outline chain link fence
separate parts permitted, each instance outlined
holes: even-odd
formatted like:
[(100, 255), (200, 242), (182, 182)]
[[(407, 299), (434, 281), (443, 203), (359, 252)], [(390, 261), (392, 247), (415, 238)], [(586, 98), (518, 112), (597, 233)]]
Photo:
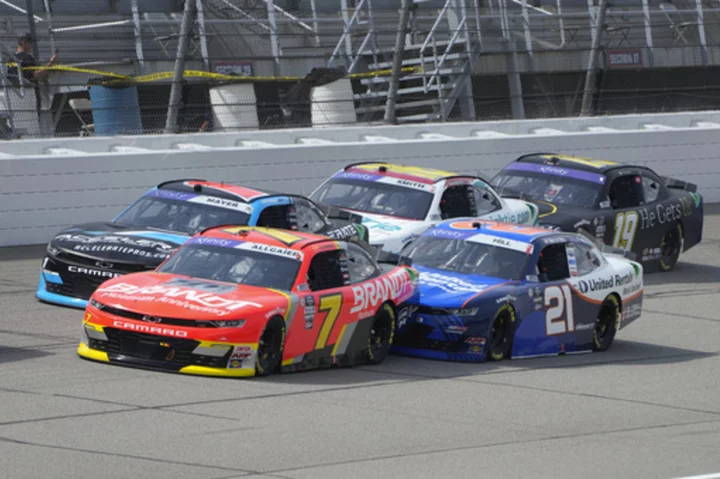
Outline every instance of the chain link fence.
[[(182, 35), (184, 0), (0, 0), (0, 43), (2, 50), (0, 105), (0, 139), (158, 133), (165, 131), (178, 51), (183, 51), (184, 70), (175, 132), (223, 131), (382, 123), (386, 108), (402, 1), (329, 0), (191, 0), (192, 23), (188, 35)], [(397, 123), (550, 117), (710, 109), (720, 108), (718, 67), (720, 32), (720, 6), (712, 1), (674, 0), (674, 4), (626, 0), (588, 6), (584, 0), (434, 0), (412, 3), (398, 82), (396, 119)]]

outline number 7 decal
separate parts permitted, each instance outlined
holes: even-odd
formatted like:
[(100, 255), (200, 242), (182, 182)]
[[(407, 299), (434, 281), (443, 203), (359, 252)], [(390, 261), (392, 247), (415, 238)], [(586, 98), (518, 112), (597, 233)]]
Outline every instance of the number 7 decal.
[(321, 349), (327, 346), (328, 339), (334, 325), (341, 311), (343, 297), (342, 293), (337, 293), (319, 297), (318, 313), (326, 313), (322, 326), (315, 344), (315, 349)]
[[(544, 304), (547, 309), (546, 316), (546, 336), (558, 335), (573, 332), (575, 329), (573, 304), (571, 291), (568, 285), (550, 286), (545, 289), (544, 294)], [(556, 304), (552, 304), (554, 300)]]
[(615, 225), (615, 232), (613, 242), (613, 247), (623, 249), (627, 251), (631, 250), (633, 245), (638, 225), (638, 213), (634, 211), (624, 213), (620, 213), (616, 216)]

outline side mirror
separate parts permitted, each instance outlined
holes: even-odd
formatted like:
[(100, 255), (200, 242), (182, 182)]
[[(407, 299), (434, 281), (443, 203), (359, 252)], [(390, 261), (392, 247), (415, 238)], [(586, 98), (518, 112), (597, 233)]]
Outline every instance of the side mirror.
[(540, 281), (538, 275), (526, 275), (526, 278), (525, 278), (527, 282), (531, 282), (536, 283)]

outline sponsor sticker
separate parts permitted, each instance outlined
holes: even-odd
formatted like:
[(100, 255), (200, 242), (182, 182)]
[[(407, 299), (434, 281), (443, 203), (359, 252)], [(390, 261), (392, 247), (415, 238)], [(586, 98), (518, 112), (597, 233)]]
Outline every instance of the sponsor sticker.
[(261, 304), (249, 301), (224, 298), (212, 292), (204, 292), (199, 290), (180, 287), (168, 287), (164, 285), (142, 287), (126, 283), (118, 283), (108, 286), (98, 288), (97, 293), (117, 299), (144, 301), (157, 301), (200, 311), (215, 312), (220, 315), (247, 307), (262, 308)]
[(467, 239), (467, 241), (517, 251), (527, 254), (532, 254), (533, 248), (533, 244), (521, 241), (504, 238), (496, 236), (479, 233)]
[(375, 309), (380, 303), (389, 299), (395, 301), (400, 300), (404, 300), (409, 297), (413, 290), (413, 282), (408, 271), (401, 269), (387, 275), (352, 287), (354, 299), (354, 304), (350, 311), (351, 315), (352, 314), (367, 310), (370, 308)]

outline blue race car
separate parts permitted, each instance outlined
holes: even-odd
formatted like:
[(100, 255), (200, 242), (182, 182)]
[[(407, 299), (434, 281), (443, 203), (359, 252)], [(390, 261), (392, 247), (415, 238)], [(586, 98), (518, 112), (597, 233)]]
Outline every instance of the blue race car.
[(224, 224), (257, 226), (313, 233), (339, 239), (369, 240), (368, 229), (361, 224), (362, 218), (358, 215), (324, 206), (319, 206), (303, 196), (263, 191), (222, 183), (214, 183), (203, 180), (175, 180), (163, 183), (150, 190), (111, 221), (76, 225), (59, 232), (49, 244), (42, 266), (36, 297), (41, 301), (70, 307), (85, 308), (88, 300), (97, 287), (108, 279), (130, 273), (150, 270), (156, 267), (193, 235), (207, 228)]
[(617, 332), (641, 316), (644, 286), (642, 265), (626, 258), (620, 249), (613, 253), (603, 246), (605, 253), (592, 241), (581, 234), (553, 231), (548, 229), (466, 218), (445, 221), (427, 231), (400, 254), (419, 271), (419, 293), (414, 297), (413, 313), (399, 321), (393, 352), (397, 354), (443, 360), (475, 362), (606, 350), (610, 347)]

